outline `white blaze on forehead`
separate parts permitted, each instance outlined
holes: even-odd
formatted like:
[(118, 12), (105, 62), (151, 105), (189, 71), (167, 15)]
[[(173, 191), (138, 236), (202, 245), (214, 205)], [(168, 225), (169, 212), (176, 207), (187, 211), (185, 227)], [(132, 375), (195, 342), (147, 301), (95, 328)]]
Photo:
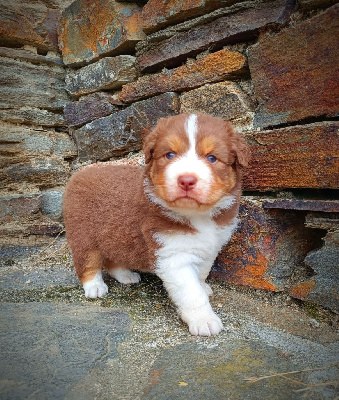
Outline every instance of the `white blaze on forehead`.
[(186, 127), (185, 125), (187, 136), (188, 134), (189, 142), (189, 152), (193, 152), (195, 153), (196, 142), (197, 126), (197, 115), (195, 114), (191, 114), (188, 118), (186, 122)]
[(165, 175), (166, 184), (169, 191), (175, 193), (177, 189), (177, 181), (180, 176), (186, 174), (194, 174), (198, 180), (195, 190), (200, 192), (202, 197), (201, 200), (205, 202), (205, 197), (208, 195), (213, 178), (212, 175), (211, 170), (207, 164), (199, 157), (196, 151), (196, 147), (198, 127), (197, 114), (191, 114), (187, 119), (185, 125), (185, 130), (189, 140), (189, 150), (172, 162), (166, 170)]

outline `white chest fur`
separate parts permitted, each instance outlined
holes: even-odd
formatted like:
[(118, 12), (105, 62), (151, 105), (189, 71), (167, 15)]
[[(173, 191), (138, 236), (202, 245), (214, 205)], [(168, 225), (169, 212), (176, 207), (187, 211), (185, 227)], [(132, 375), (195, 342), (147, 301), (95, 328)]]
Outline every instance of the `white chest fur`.
[(157, 233), (155, 237), (161, 247), (157, 250), (157, 262), (155, 272), (162, 279), (169, 294), (176, 305), (183, 320), (188, 323), (190, 332), (195, 335), (207, 335), (219, 333), (222, 328), (222, 322), (213, 311), (208, 301), (209, 287), (205, 282), (214, 261), (222, 245), (228, 242), (237, 224), (236, 217), (228, 226), (218, 227), (210, 216), (206, 215), (201, 216), (195, 215), (190, 218), (191, 225), (197, 230), (193, 233)]
[(190, 221), (191, 225), (196, 229), (196, 233), (170, 233), (156, 233), (155, 238), (162, 247), (157, 251), (158, 261), (157, 268), (161, 267), (162, 261), (173, 257), (176, 258), (180, 255), (189, 263), (197, 269), (203, 268), (204, 270), (207, 268), (206, 263), (211, 263), (208, 268), (211, 268), (213, 262), (222, 246), (228, 242), (237, 225), (237, 218), (233, 219), (230, 224), (220, 227), (216, 225), (212, 218), (206, 214), (202, 216), (191, 216)]

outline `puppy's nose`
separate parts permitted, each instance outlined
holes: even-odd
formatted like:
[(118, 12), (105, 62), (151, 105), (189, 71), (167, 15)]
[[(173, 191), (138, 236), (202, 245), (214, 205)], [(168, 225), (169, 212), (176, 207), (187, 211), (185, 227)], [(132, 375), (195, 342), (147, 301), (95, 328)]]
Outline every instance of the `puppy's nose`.
[(183, 175), (178, 177), (178, 186), (182, 189), (186, 191), (189, 191), (195, 188), (197, 182), (197, 178), (195, 176), (189, 175)]

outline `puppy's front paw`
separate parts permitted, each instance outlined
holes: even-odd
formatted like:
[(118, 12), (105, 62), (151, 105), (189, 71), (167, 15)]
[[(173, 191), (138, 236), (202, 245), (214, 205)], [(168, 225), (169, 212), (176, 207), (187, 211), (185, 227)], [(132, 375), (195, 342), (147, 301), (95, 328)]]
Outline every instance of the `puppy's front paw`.
[(213, 311), (209, 313), (201, 316), (198, 315), (193, 319), (189, 321), (189, 331), (192, 335), (207, 336), (216, 335), (220, 333), (223, 328), (223, 325), (219, 317), (218, 317)]
[(85, 293), (85, 297), (90, 298), (96, 298), (105, 296), (108, 292), (108, 288), (106, 284), (103, 281), (101, 282), (97, 280), (93, 280), (93, 281), (86, 282), (83, 286)]

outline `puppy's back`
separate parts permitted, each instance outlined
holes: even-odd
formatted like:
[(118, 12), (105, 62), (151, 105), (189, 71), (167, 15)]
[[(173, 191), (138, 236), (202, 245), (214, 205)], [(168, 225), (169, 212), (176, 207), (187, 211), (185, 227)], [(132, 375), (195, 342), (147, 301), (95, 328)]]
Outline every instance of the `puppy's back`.
[(66, 187), (63, 206), (67, 239), (72, 251), (75, 263), (83, 264), (87, 255), (92, 251), (99, 250), (106, 257), (121, 263), (133, 263), (138, 258), (137, 254), (143, 246), (139, 238), (130, 234), (135, 232), (142, 217), (139, 204), (142, 203), (142, 182), (143, 176), (141, 167), (111, 165), (107, 164), (94, 164), (79, 171), (73, 175)]

